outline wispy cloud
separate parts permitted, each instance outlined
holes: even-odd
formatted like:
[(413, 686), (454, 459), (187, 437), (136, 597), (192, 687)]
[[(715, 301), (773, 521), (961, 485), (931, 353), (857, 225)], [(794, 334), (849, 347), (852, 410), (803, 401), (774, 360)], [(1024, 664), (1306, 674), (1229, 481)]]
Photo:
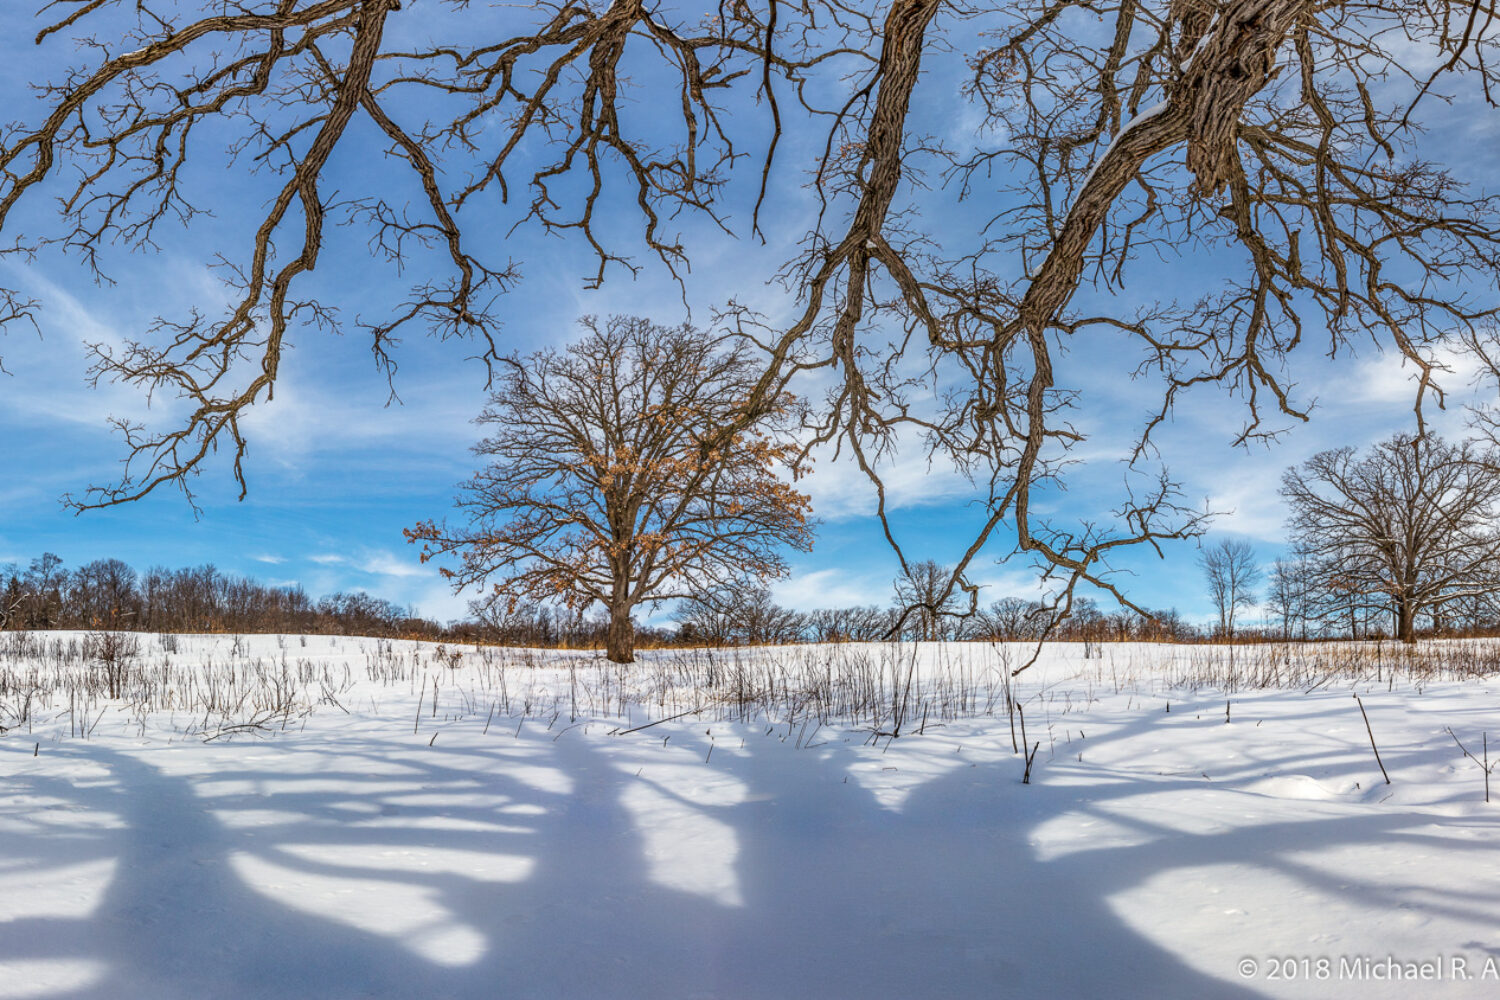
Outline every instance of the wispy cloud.
[(241, 421), (253, 449), (283, 469), (310, 470), (315, 458), (320, 471), (330, 459), (335, 461), (355, 453), (377, 450), (386, 457), (435, 456), (454, 461), (463, 457), (478, 435), (471, 422), (483, 404), (482, 375), (476, 375), (465, 391), (455, 391), (451, 378), (445, 385), (411, 379), (398, 384), (403, 403), (387, 405), (388, 388), (369, 379), (321, 380), (310, 371), (289, 368), (279, 381), (274, 400), (255, 406)]
[(279, 565), (287, 561), (285, 557), (271, 554), (256, 554), (249, 557), (256, 561), (271, 565)]
[(782, 606), (799, 611), (809, 611), (817, 609), (885, 604), (889, 602), (891, 591), (891, 577), (870, 572), (862, 572), (845, 569), (823, 569), (793, 576), (772, 586), (773, 599)]
[[(974, 486), (955, 466), (943, 460), (930, 462), (913, 447), (909, 453), (897, 452), (875, 467), (884, 486), (887, 511), (933, 506), (974, 495)], [(825, 456), (796, 486), (811, 497), (814, 515), (826, 521), (872, 516), (878, 507), (876, 490), (869, 478), (854, 462), (845, 457), (833, 462)]]
[(44, 336), (20, 335), (6, 338), (4, 355), (7, 369), (13, 373), (0, 397), (0, 409), (22, 414), (28, 423), (42, 422), (57, 425), (84, 425), (106, 434), (110, 417), (140, 422), (171, 411), (174, 400), (158, 400), (154, 409), (143, 393), (132, 387), (103, 382), (92, 388), (84, 387), (85, 373), (92, 361), (88, 344), (96, 344), (116, 350), (126, 341), (116, 323), (92, 310), (83, 300), (47, 279), (37, 268), (20, 269), (8, 263), (0, 268), (7, 282), (16, 282), (46, 303), (38, 319)]
[(358, 564), (358, 568), (365, 573), (389, 577), (408, 578), (437, 578), (438, 575), (433, 568), (424, 566), (414, 561), (403, 560), (391, 553), (384, 551), (375, 551), (365, 556)]
[[(1414, 404), (1421, 373), (1406, 357), (1392, 353), (1362, 358), (1356, 366), (1352, 377), (1342, 382), (1343, 397), (1348, 403), (1388, 406), (1396, 413), (1402, 407), (1410, 408)], [(1437, 351), (1432, 359), (1440, 368), (1434, 374), (1434, 380), (1450, 397), (1450, 402), (1466, 402), (1474, 395), (1473, 389), (1482, 365), (1472, 354), (1449, 348)]]
[(344, 555), (333, 553), (318, 554), (312, 555), (307, 557), (310, 562), (321, 565), (341, 565), (345, 564), (349, 561)]

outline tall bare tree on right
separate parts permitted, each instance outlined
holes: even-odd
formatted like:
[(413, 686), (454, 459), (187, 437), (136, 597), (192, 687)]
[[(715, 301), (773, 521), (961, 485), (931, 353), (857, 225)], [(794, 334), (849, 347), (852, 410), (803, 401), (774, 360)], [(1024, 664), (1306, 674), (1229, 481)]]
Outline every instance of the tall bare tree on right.
[(1500, 533), (1495, 524), (1500, 511), (1500, 460), (1470, 443), (1451, 444), (1431, 434), (1421, 437), (1402, 434), (1375, 445), (1361, 457), (1352, 446), (1322, 452), (1284, 474), (1281, 493), (1291, 508), (1289, 526), (1294, 540), (1308, 552), (1325, 591), (1334, 587), (1390, 609), (1395, 633), (1403, 642), (1414, 642), (1417, 618), (1424, 613), (1440, 617), (1445, 606), (1457, 605), (1500, 592)]

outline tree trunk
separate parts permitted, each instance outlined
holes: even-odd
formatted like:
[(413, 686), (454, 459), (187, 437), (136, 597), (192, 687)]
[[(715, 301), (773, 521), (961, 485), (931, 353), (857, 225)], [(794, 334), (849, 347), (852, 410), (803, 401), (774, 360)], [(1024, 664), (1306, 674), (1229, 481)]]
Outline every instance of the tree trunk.
[(1397, 636), (1402, 643), (1415, 644), (1414, 627), (1414, 621), (1415, 617), (1414, 608), (1410, 600), (1399, 596), (1396, 600), (1396, 624)]
[(633, 663), (634, 629), (629, 606), (621, 604), (610, 608), (610, 619), (606, 639), (606, 656), (609, 661), (619, 663)]

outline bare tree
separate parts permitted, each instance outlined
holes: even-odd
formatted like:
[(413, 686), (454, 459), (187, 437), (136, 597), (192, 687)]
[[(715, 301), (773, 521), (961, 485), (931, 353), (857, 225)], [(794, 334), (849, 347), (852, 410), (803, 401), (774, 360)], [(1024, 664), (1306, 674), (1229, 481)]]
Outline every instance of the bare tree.
[(1142, 622), (1140, 630), (1144, 637), (1154, 641), (1181, 642), (1193, 638), (1196, 634), (1195, 627), (1188, 623), (1176, 608), (1153, 610), (1150, 618)]
[(134, 569), (118, 559), (100, 559), (87, 564), (73, 572), (68, 598), (69, 612), (74, 618), (90, 627), (116, 629), (132, 627), (131, 621), (139, 611), (136, 587), (137, 575)]
[(603, 606), (610, 616), (606, 654), (619, 663), (633, 660), (633, 610), (643, 603), (689, 597), (732, 579), (763, 580), (785, 572), (780, 546), (808, 549), (807, 499), (775, 475), (792, 447), (782, 438), (792, 402), (783, 396), (761, 410), (759, 420), (728, 438), (717, 429), (738, 417), (758, 372), (744, 344), (709, 337), (688, 326), (666, 328), (635, 318), (613, 318), (604, 325), (585, 319), (586, 336), (560, 353), (550, 349), (507, 363), (489, 407), (478, 420), (497, 431), (474, 450), (494, 460), (464, 485), (458, 504), (468, 523), (452, 528), (429, 521), (407, 530), (409, 540), (424, 543), (422, 559), (452, 554), (459, 568), (442, 570), (458, 588), (489, 582), (491, 596), (499, 601), (546, 600), (572, 607)]
[(1048, 617), (1045, 609), (1041, 603), (1013, 596), (997, 599), (980, 617), (978, 623), (981, 637), (1011, 641), (1037, 639), (1043, 635)]
[(18, 567), (12, 563), (0, 569), (0, 632), (14, 624), (22, 624), (26, 596)]
[(46, 552), (41, 556), (32, 560), (21, 581), (25, 596), (20, 608), (21, 619), (25, 627), (33, 629), (50, 629), (58, 626), (64, 603), (64, 587), (68, 578), (68, 572), (62, 568), (63, 560), (54, 553)]
[(893, 583), (895, 599), (899, 617), (896, 625), (897, 631), (908, 630), (918, 641), (934, 641), (946, 637), (950, 629), (943, 619), (960, 613), (960, 605), (955, 591), (951, 569), (929, 559), (909, 564)]
[(769, 589), (752, 581), (737, 581), (728, 583), (692, 597), (679, 605), (676, 615), (679, 625), (679, 638), (706, 642), (714, 645), (739, 644), (778, 644), (802, 641), (809, 624), (808, 617), (775, 604)]
[(1500, 591), (1500, 534), (1495, 521), (1500, 512), (1500, 461), (1467, 442), (1452, 445), (1431, 434), (1421, 437), (1402, 434), (1374, 446), (1361, 458), (1351, 446), (1323, 452), (1284, 473), (1281, 492), (1291, 509), (1288, 525), (1292, 535), (1323, 567), (1320, 585), (1325, 590), (1343, 592), (1346, 604), (1374, 601), (1390, 610), (1394, 632), (1403, 642), (1414, 642), (1417, 616), (1441, 611), (1444, 606)]
[(1199, 563), (1204, 573), (1209, 595), (1217, 614), (1219, 634), (1230, 638), (1234, 637), (1237, 612), (1255, 606), (1254, 587), (1261, 575), (1252, 547), (1248, 543), (1221, 539), (1218, 543), (1203, 550), (1200, 555)]
[(1318, 604), (1318, 580), (1321, 575), (1315, 559), (1304, 550), (1298, 549), (1289, 556), (1276, 559), (1269, 576), (1266, 594), (1266, 601), (1270, 614), (1281, 623), (1281, 638), (1286, 639), (1308, 639), (1310, 627), (1320, 616)]
[(890, 610), (871, 605), (818, 609), (807, 615), (807, 628), (812, 639), (817, 642), (850, 642), (875, 641), (888, 637), (895, 625), (895, 614)]
[[(1239, 442), (1265, 437), (1309, 411), (1292, 391), (1300, 362), (1368, 339), (1415, 366), (1417, 421), (1449, 348), (1490, 344), (1497, 307), (1490, 279), (1500, 264), (1500, 200), (1471, 188), (1483, 158), (1445, 165), (1423, 143), (1424, 108), (1460, 92), (1494, 103), (1494, 6), (1472, 0), (1393, 4), (1296, 0), (1019, 0), (1002, 4), (896, 0), (875, 11), (840, 0), (750, 0), (713, 9), (623, 0), (439, 8), (419, 0), (74, 0), (42, 5), (33, 28), (57, 70), (0, 133), (0, 231), (21, 254), (61, 245), (103, 276), (112, 253), (175, 240), (170, 224), (206, 225), (200, 206), (233, 190), (258, 214), (209, 261), (230, 287), (227, 309), (203, 302), (117, 349), (99, 348), (95, 376), (190, 400), (185, 422), (154, 429), (123, 425), (129, 462), (123, 479), (73, 501), (83, 507), (128, 501), (163, 485), (185, 485), (216, 448), (229, 454), (243, 484), (241, 414), (273, 393), (293, 335), (339, 325), (338, 301), (311, 280), (337, 221), (355, 225), (388, 263), (418, 276), (399, 303), (359, 320), (380, 360), (408, 327), (472, 338), (495, 360), (495, 295), (510, 292), (520, 270), (481, 251), (481, 234), (523, 223), (578, 241), (597, 261), (589, 282), (635, 267), (634, 247), (686, 280), (693, 237), (668, 231), (677, 217), (760, 234), (766, 195), (783, 179), (811, 175), (820, 202), (804, 233), (786, 233), (787, 319), (773, 323), (730, 310), (767, 351), (761, 375), (721, 434), (732, 439), (804, 372), (832, 375), (833, 387), (812, 415), (808, 448), (836, 444), (875, 479), (878, 457), (906, 431), (972, 475), (988, 516), (950, 568), (954, 586), (999, 531), (1058, 577), (1060, 613), (1083, 580), (1126, 602), (1107, 574), (1112, 552), (1202, 533), (1155, 456), (1153, 435), (1183, 392), (1212, 386), (1245, 399)], [(1083, 435), (1064, 412), (1088, 399), (1063, 362), (1068, 348), (1093, 333), (1137, 347), (1139, 381), (1152, 395), (1133, 450), (1134, 477), (1105, 521), (1075, 527), (1038, 516)], [(974, 130), (938, 140), (921, 123), (923, 75), (944, 87), (966, 76)], [(1164, 266), (1179, 297), (1115, 293), (1142, 278), (1161, 286)], [(631, 206), (635, 230), (601, 221), (609, 203)], [(17, 208), (59, 194), (55, 222)], [(14, 293), (0, 315), (30, 316), (30, 295)], [(372, 136), (390, 156), (368, 156)]]

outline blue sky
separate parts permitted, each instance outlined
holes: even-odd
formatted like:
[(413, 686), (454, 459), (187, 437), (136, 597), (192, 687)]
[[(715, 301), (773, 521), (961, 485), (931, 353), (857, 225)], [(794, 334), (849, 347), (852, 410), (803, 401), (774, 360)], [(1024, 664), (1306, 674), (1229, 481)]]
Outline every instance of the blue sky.
[[(191, 304), (222, 301), (223, 293), (203, 266), (259, 206), (254, 178), (220, 179), (210, 167), (200, 180), (216, 218), (162, 240), (158, 253), (115, 253), (108, 262), (117, 285), (98, 287), (74, 261), (56, 254), (0, 261), (0, 286), (18, 287), (43, 303), (40, 337), (18, 325), (0, 340), (7, 376), (0, 376), (0, 565), (55, 551), (70, 566), (109, 555), (141, 567), (205, 563), (273, 583), (298, 583), (313, 594), (361, 588), (444, 620), (462, 615), (465, 605), (402, 539), (401, 528), (448, 511), (456, 485), (472, 468), (469, 448), (481, 435), (470, 421), (483, 405), (484, 371), (467, 345), (409, 337), (397, 353), (399, 404), (387, 405), (386, 383), (358, 334), (298, 333), (274, 402), (261, 408), (247, 426), (249, 498), (240, 503), (225, 461), (214, 462), (194, 484), (203, 516), (169, 491), (125, 507), (75, 516), (61, 509), (59, 497), (116, 476), (123, 445), (106, 424), (111, 416), (170, 423), (174, 401), (147, 403), (131, 388), (107, 385), (88, 389), (85, 344), (141, 334), (156, 314), (181, 315)], [(1241, 403), (1211, 389), (1185, 399), (1159, 443), (1186, 501), (1224, 512), (1210, 537), (1244, 538), (1269, 562), (1281, 551), (1283, 510), (1275, 491), (1283, 469), (1326, 447), (1367, 444), (1411, 427), (1411, 371), (1372, 351), (1327, 362), (1313, 348), (1299, 362), (1300, 399), (1318, 401), (1311, 425), (1294, 426), (1275, 447), (1229, 448), (1244, 415)], [(635, 278), (615, 268), (602, 290), (584, 288), (592, 266), (577, 246), (524, 228), (508, 235), (498, 224), (488, 238), (494, 253), (518, 261), (524, 280), (501, 304), (506, 350), (523, 352), (571, 338), (580, 314), (638, 313), (668, 324), (687, 319), (679, 289), (656, 267)], [(888, 601), (896, 565), (872, 516), (874, 495), (853, 466), (824, 463), (804, 482), (822, 522), (814, 552), (792, 557), (792, 576), (775, 587), (781, 602), (799, 608)], [(766, 217), (772, 245), (718, 235), (690, 219), (680, 225), (695, 250), (687, 291), (694, 321), (706, 322), (712, 307), (734, 297), (774, 318), (791, 313), (794, 302), (771, 278), (805, 228), (811, 197), (795, 168), (779, 172)], [(1066, 372), (1088, 395), (1076, 421), (1089, 437), (1053, 516), (1059, 521), (1094, 518), (1118, 501), (1123, 456), (1150, 403), (1126, 377), (1135, 361), (1120, 345), (1100, 341), (1068, 358)], [(931, 468), (912, 441), (887, 468), (897, 528), (910, 556), (950, 561), (969, 543), (965, 528), (980, 518), (970, 485), (946, 467)], [(1126, 591), (1144, 606), (1177, 608), (1191, 619), (1208, 619), (1193, 543), (1177, 543), (1159, 560), (1143, 553), (1118, 563)], [(361, 233), (332, 232), (314, 281), (350, 317), (389, 298), (390, 272), (371, 262)], [(21, 31), (0, 42), (0, 85), (14, 101), (24, 80), (56, 75), (67, 51), (24, 45)], [(923, 79), (916, 120), (961, 138), (972, 115), (940, 67)], [(1021, 562), (1000, 563), (1010, 546), (1001, 539), (972, 573), (988, 599), (1036, 593), (1035, 574)], [(976, 222), (1002, 208), (996, 194), (959, 207), (939, 191), (923, 208), (928, 227), (971, 240)], [(1479, 154), (1475, 139), (1494, 145), (1494, 124), (1455, 117), (1434, 142)], [(1131, 288), (1194, 287), (1196, 262), (1139, 268)], [(1444, 434), (1462, 434), (1467, 372), (1458, 369), (1448, 380), (1452, 405), (1433, 422)], [(333, 176), (356, 189), (373, 169), (357, 152), (334, 162)], [(37, 197), (17, 222), (28, 227), (46, 219), (46, 201)], [(805, 151), (789, 138), (781, 153), (785, 164), (799, 164)], [(747, 229), (748, 201), (731, 199), (736, 228)], [(626, 233), (633, 218), (624, 208), (608, 223)]]

